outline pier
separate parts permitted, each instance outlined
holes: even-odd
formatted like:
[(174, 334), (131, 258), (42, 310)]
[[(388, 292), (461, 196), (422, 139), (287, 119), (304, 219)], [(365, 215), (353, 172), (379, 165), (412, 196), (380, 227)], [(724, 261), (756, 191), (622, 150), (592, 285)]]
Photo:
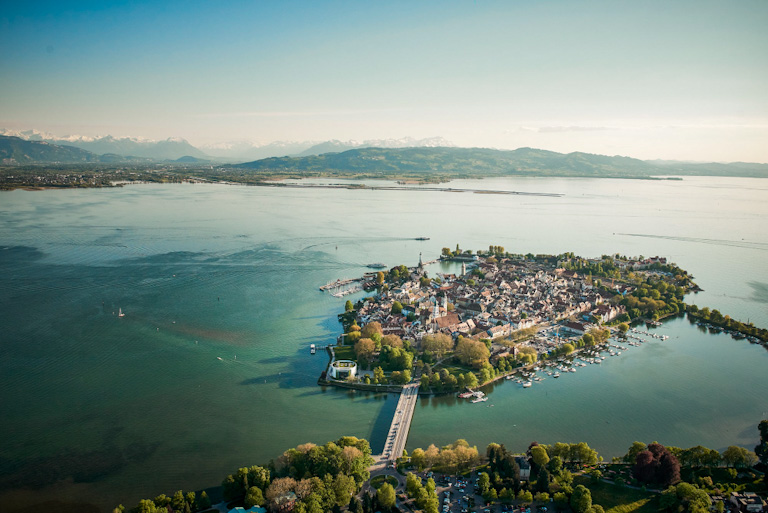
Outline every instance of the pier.
[(319, 287), (319, 290), (323, 292), (329, 291), (332, 296), (340, 298), (346, 295), (361, 291), (363, 287), (358, 283), (364, 280), (361, 278), (353, 278), (349, 279), (340, 279), (329, 282), (325, 285)]
[(382, 454), (377, 458), (380, 463), (393, 463), (402, 455), (405, 448), (414, 412), (417, 399), (418, 399), (419, 382), (406, 384), (403, 388), (399, 398), (395, 413), (390, 426)]

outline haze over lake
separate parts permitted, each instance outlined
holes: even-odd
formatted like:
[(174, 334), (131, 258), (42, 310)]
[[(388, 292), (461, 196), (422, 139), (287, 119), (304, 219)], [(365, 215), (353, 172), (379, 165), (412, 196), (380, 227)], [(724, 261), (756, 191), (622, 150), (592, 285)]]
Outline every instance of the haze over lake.
[[(0, 431), (0, 504), (34, 504), (28, 484), (40, 487), (35, 497), (95, 502), (103, 509), (162, 493), (213, 486), (239, 466), (263, 463), (302, 441), (321, 443), (348, 434), (369, 438), (379, 449), (396, 397), (319, 388), (315, 382), (327, 362), (325, 354), (309, 355), (309, 344), (331, 344), (341, 329), (335, 318), (345, 302), (318, 292), (318, 286), (335, 279), (360, 276), (371, 262), (416, 265), (420, 254), (435, 259), (443, 246), (483, 249), (494, 243), (512, 252), (665, 256), (693, 274), (704, 291), (686, 301), (713, 308), (738, 319), (768, 326), (768, 205), (765, 179), (691, 178), (679, 181), (561, 179), (501, 179), (451, 182), (449, 187), (563, 194), (551, 197), (415, 191), (386, 191), (191, 185), (137, 185), (116, 189), (0, 193), (0, 400), (4, 410)], [(671, 339), (634, 348), (601, 364), (525, 390), (507, 382), (493, 388), (487, 405), (457, 404), (453, 398), (419, 400), (407, 448), (464, 439), (481, 447), (494, 440), (522, 452), (533, 439), (543, 443), (586, 441), (606, 458), (622, 454), (635, 439), (685, 447), (699, 444), (718, 449), (734, 444), (755, 446), (758, 422), (768, 413), (768, 351), (749, 342), (703, 333), (681, 318), (658, 329)], [(455, 268), (432, 265), (430, 275)]]

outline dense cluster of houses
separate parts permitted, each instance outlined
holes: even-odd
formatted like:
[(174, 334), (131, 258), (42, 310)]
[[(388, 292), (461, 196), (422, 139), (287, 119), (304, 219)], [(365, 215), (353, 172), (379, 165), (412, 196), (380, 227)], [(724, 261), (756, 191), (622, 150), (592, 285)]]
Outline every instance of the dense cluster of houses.
[[(448, 274), (438, 275), (439, 279), (431, 282), (429, 287), (422, 287), (419, 279), (425, 274), (422, 265), (412, 269), (411, 279), (403, 284), (381, 293), (377, 298), (364, 304), (357, 312), (359, 324), (375, 321), (380, 323), (385, 334), (394, 334), (418, 344), (425, 335), (438, 333), (495, 339), (508, 336), (521, 329), (549, 325), (570, 319), (580, 320), (562, 323), (562, 336), (580, 336), (592, 326), (591, 322), (608, 322), (624, 312), (624, 307), (611, 305), (586, 276), (545, 263), (522, 259), (487, 259), (476, 257), (468, 270), (465, 262), (460, 275)], [(392, 313), (395, 301), (402, 305), (401, 313)], [(616, 293), (626, 293), (626, 285), (616, 287)]]

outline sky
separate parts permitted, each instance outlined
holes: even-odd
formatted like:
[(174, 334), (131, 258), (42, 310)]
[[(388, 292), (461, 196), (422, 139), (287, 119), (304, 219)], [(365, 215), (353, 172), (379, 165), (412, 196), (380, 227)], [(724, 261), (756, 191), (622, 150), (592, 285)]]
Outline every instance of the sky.
[(0, 128), (41, 130), (55, 134), (134, 136), (157, 139), (179, 136), (198, 146), (230, 141), (307, 141), (442, 137), (459, 146), (513, 149), (526, 146), (562, 152), (577, 151), (651, 159), (768, 162), (768, 3), (764, 0), (718, 1), (559, 1), (555, 0), (455, 1), (164, 1), (62, 2), (4, 2), (0, 15)]

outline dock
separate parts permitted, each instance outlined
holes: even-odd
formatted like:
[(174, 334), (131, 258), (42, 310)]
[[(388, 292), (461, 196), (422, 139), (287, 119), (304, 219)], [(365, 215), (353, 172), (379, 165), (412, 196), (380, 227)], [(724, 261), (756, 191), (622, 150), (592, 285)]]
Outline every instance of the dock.
[(409, 433), (410, 427), (418, 397), (418, 393), (420, 384), (416, 382), (407, 384), (403, 388), (399, 398), (395, 413), (392, 420), (382, 454), (377, 458), (380, 462), (393, 463), (403, 455)]
[(337, 288), (341, 288), (353, 284), (362, 280), (359, 278), (353, 278), (349, 279), (338, 279), (334, 281), (329, 282), (325, 285), (319, 287), (319, 291), (324, 291), (331, 290)]

